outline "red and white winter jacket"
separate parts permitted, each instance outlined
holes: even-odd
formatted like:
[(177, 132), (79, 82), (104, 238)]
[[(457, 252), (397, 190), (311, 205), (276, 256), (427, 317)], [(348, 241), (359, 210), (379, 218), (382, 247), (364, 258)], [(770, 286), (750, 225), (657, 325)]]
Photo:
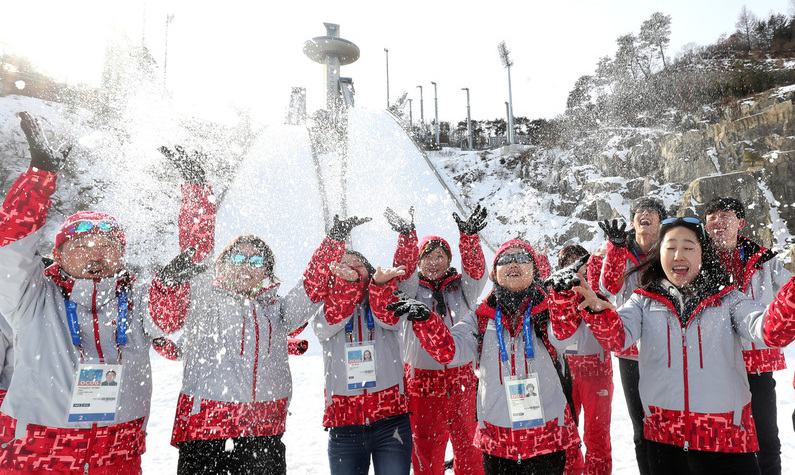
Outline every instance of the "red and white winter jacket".
[[(771, 303), (779, 290), (793, 275), (785, 269), (781, 260), (777, 258), (775, 253), (744, 237), (738, 235), (738, 242), (734, 252), (727, 256), (721, 253), (721, 258), (735, 261), (731, 263), (723, 262), (728, 271), (734, 268), (740, 270), (736, 274), (731, 272), (737, 286), (747, 297), (757, 301), (764, 306)], [(763, 345), (743, 340), (743, 355), (748, 373), (756, 374), (767, 372), (782, 370), (786, 368), (786, 362), (783, 354), (779, 348), (769, 348)]]
[[(266, 285), (254, 295), (241, 295), (225, 289), (216, 282), (210, 271), (188, 282), (170, 288), (155, 278), (150, 293), (151, 314), (155, 322), (167, 333), (184, 330), (180, 342), (184, 369), (181, 393), (179, 397), (171, 442), (175, 446), (184, 441), (280, 435), (284, 432), (292, 384), (288, 358), (288, 335), (305, 324), (321, 305), (310, 302), (301, 281), (284, 297), (277, 296), (278, 284)], [(210, 186), (186, 184), (182, 186), (183, 202), (178, 222), (181, 249), (195, 248), (197, 262), (212, 254), (214, 246), (216, 208)]]
[[(452, 267), (439, 282), (433, 282), (421, 277), (417, 271), (408, 279), (399, 283), (399, 288), (410, 296), (424, 303), (432, 310), (439, 311), (434, 294), (439, 293), (444, 302), (445, 314), (439, 314), (446, 326), (450, 328), (473, 312), (488, 279), (485, 267), (485, 259), (478, 235), (461, 234), (459, 244), (462, 261), (463, 273), (459, 274)], [(408, 328), (403, 331), (403, 359), (405, 364), (407, 392), (411, 396), (426, 396), (443, 397), (449, 394), (448, 388), (474, 385), (476, 381), (471, 361), (460, 361), (450, 365), (442, 365), (425, 350), (412, 329)]]
[[(795, 313), (791, 307), (781, 308), (793, 301), (795, 289), (791, 286), (781, 292), (774, 303), (767, 309), (736, 290), (734, 286), (727, 286), (700, 299), (685, 300), (674, 286), (663, 281), (647, 289), (639, 289), (619, 311), (609, 310), (594, 314), (586, 313), (584, 318), (595, 335), (606, 348), (616, 351), (626, 348), (639, 339), (648, 351), (641, 351), (639, 360), (640, 374), (639, 389), (644, 408), (644, 438), (653, 441), (701, 451), (738, 453), (754, 452), (758, 450), (756, 431), (751, 412), (751, 398), (742, 353), (741, 338), (774, 346), (772, 335), (795, 326)], [(764, 331), (771, 318), (782, 323), (771, 333)], [(573, 320), (568, 322), (574, 329), (580, 322)], [(684, 325), (680, 316), (684, 310), (686, 318)]]
[[(305, 275), (304, 285), (312, 302), (323, 302), (323, 311), (313, 319), (313, 328), (323, 348), (326, 398), (323, 425), (329, 427), (370, 424), (385, 418), (407, 413), (408, 407), (405, 395), (402, 358), (398, 334), (404, 323), (384, 307), (397, 298), (392, 294), (398, 287), (395, 279), (384, 285), (372, 283), (349, 282), (334, 277), (329, 270), (329, 264), (343, 257), (346, 243), (327, 238), (313, 256)], [(369, 342), (374, 345), (376, 376), (376, 386), (368, 389), (348, 389), (346, 373), (345, 350), (347, 342)], [(406, 265), (407, 273), (413, 273), (417, 262), (416, 236), (401, 234), (394, 259), (396, 265)], [(428, 342), (427, 350), (445, 346), (438, 343), (440, 327), (426, 321), (411, 324), (421, 342)], [(374, 325), (372, 339), (367, 324), (367, 310), (372, 310)], [(349, 321), (353, 323), (351, 333), (346, 332), (346, 325)], [(435, 329), (439, 334), (430, 334), (429, 329)]]
[[(627, 272), (641, 263), (645, 256), (637, 249), (637, 245), (631, 245), (635, 242), (631, 237), (628, 241), (633, 250), (625, 246), (615, 246), (612, 242), (608, 242), (607, 249), (599, 281), (600, 285), (599, 289), (618, 309), (631, 298), (632, 294), (638, 286), (639, 276), (637, 272), (625, 277)], [(634, 344), (629, 347), (616, 353), (617, 357), (638, 361), (638, 346)]]
[[(14, 373), (0, 415), (0, 469), (69, 471), (78, 470), (90, 473), (90, 469), (136, 462), (145, 450), (145, 427), (150, 408), (151, 382), (149, 351), (152, 339), (162, 335), (149, 319), (145, 297), (147, 293), (129, 274), (99, 280), (71, 279), (56, 266), (45, 269), (37, 250), (56, 183), (56, 174), (31, 168), (17, 179), (6, 196), (0, 214), (0, 310), (13, 328), (15, 343)], [(81, 362), (121, 364), (123, 368), (116, 417), (114, 422), (67, 422), (77, 369)], [(123, 290), (128, 294), (127, 344), (117, 348), (116, 331), (120, 305), (118, 295)], [(73, 344), (68, 325), (65, 303), (66, 296), (75, 304), (83, 351)]]

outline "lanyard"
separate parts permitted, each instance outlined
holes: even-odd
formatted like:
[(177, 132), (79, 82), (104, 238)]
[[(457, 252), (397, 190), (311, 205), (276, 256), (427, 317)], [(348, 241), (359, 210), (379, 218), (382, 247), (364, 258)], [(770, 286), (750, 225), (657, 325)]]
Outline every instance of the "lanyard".
[[(372, 340), (375, 326), (373, 314), (368, 304), (366, 311), (366, 318), (367, 326), (369, 333), (370, 340)], [(354, 326), (353, 320), (355, 315), (352, 315), (349, 319), (345, 326), (345, 331), (348, 336), (349, 341), (352, 341), (353, 326)]]
[[(116, 331), (116, 344), (120, 347), (126, 345), (127, 341), (128, 313), (128, 298), (126, 289), (123, 289), (118, 292), (117, 298), (118, 306), (118, 317)], [(80, 347), (82, 346), (79, 330), (80, 330), (77, 313), (77, 304), (66, 297), (64, 298), (69, 331), (73, 345)]]
[[(528, 303), (528, 307), (524, 314), (522, 327), (525, 345), (525, 358), (534, 358), (534, 352), (532, 334), (531, 306)], [(502, 316), (501, 308), (498, 305), (495, 317), (495, 324), (501, 360), (504, 362), (508, 362), (508, 355), (506, 347), (503, 329)]]

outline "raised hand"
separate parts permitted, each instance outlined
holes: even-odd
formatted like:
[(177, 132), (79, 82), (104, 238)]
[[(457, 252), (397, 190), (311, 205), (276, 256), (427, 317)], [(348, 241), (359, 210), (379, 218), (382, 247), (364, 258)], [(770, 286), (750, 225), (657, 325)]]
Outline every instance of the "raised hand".
[(189, 155), (181, 145), (175, 145), (173, 150), (165, 146), (161, 146), (159, 150), (178, 170), (186, 182), (197, 184), (206, 184), (206, 179), (205, 172), (202, 163), (206, 162), (206, 156), (203, 152), (195, 151)]
[(333, 262), (329, 264), (329, 269), (334, 276), (349, 282), (353, 282), (358, 281), (360, 277), (357, 271), (347, 265), (337, 262)]
[(328, 236), (337, 241), (344, 241), (349, 236), (352, 229), (360, 225), (371, 221), (371, 218), (367, 217), (360, 218), (355, 216), (340, 220), (339, 215), (335, 215), (332, 228), (328, 232)]
[(576, 286), (581, 285), (581, 280), (578, 274), (578, 270), (587, 262), (589, 256), (586, 255), (580, 258), (576, 261), (561, 269), (553, 273), (544, 281), (544, 285), (558, 292), (570, 290)]
[(398, 300), (387, 305), (386, 309), (393, 312), (398, 317), (406, 316), (407, 320), (412, 321), (425, 321), (430, 317), (431, 311), (425, 304), (415, 299), (410, 298), (404, 293), (400, 291), (397, 291), (393, 294), (398, 297)]
[(382, 285), (388, 282), (397, 277), (405, 275), (406, 271), (406, 267), (402, 265), (397, 267), (389, 267), (385, 269), (379, 266), (377, 267), (376, 271), (373, 276), (373, 281), (378, 285)]
[(619, 247), (625, 247), (627, 243), (627, 235), (626, 228), (627, 224), (621, 220), (619, 228), (619, 220), (613, 218), (612, 223), (609, 219), (598, 223), (601, 228), (610, 242)]
[(487, 226), (486, 218), (488, 214), (487, 209), (478, 204), (472, 213), (466, 221), (462, 220), (458, 214), (454, 212), (453, 217), (461, 233), (469, 235), (473, 235), (478, 233)]
[(582, 283), (572, 288), (572, 290), (583, 297), (583, 301), (578, 305), (578, 309), (582, 310), (585, 309), (593, 313), (598, 313), (607, 309), (611, 309), (615, 310), (615, 307), (609, 302), (599, 297), (587, 283)]
[(159, 277), (162, 283), (169, 287), (176, 286), (189, 281), (198, 275), (206, 271), (208, 267), (208, 264), (193, 262), (193, 257), (197, 251), (193, 248), (188, 248), (177, 256), (159, 272)]
[(384, 215), (393, 230), (401, 234), (409, 234), (415, 229), (414, 220), (414, 208), (413, 206), (409, 208), (409, 220), (407, 220), (398, 215), (395, 211), (388, 207), (386, 209)]
[(31, 156), (30, 166), (35, 168), (53, 172), (59, 171), (63, 166), (71, 150), (71, 144), (58, 151), (54, 150), (49, 143), (37, 119), (27, 112), (20, 112), (18, 115), (20, 119), (20, 124), (27, 140)]

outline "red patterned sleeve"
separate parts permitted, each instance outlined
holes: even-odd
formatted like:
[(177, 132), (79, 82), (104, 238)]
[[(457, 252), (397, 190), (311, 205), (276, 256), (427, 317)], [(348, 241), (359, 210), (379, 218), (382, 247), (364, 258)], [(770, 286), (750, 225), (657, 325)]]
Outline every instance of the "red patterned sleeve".
[(602, 347), (609, 351), (619, 352), (624, 349), (625, 337), (625, 330), (624, 325), (618, 313), (612, 309), (608, 309), (598, 313), (583, 312), (583, 316), (589, 328), (600, 343)]
[(392, 326), (396, 325), (399, 321), (399, 317), (396, 317), (393, 312), (386, 309), (387, 305), (397, 300), (397, 297), (393, 294), (397, 289), (397, 279), (393, 279), (382, 285), (378, 285), (372, 280), (369, 286), (369, 292), (370, 306), (374, 316), (386, 324)]
[(399, 234), (397, 247), (393, 259), (393, 266), (396, 267), (402, 265), (406, 267), (406, 273), (399, 280), (406, 280), (414, 274), (419, 260), (418, 251), (418, 240), (416, 230), (412, 230), (411, 233), (403, 234)]
[(626, 268), (626, 264), (628, 257), (628, 249), (625, 247), (615, 246), (609, 241), (600, 279), (602, 287), (608, 292), (613, 295), (618, 294), (622, 288), (624, 283), (624, 275)]
[(345, 248), (344, 242), (334, 240), (327, 236), (315, 251), (304, 273), (304, 288), (311, 301), (316, 303), (325, 299), (331, 291), (331, 281), (332, 275), (328, 265), (340, 260), (344, 254)]
[(10, 244), (35, 232), (45, 224), (48, 210), (51, 204), (50, 198), (55, 191), (57, 175), (48, 171), (30, 168), (16, 179), (6, 195), (0, 213), (0, 247)]
[(772, 302), (768, 308), (767, 315), (764, 322), (763, 333), (765, 344), (771, 347), (783, 347), (789, 345), (795, 338), (795, 278), (792, 278), (778, 293), (776, 299)]
[(179, 240), (181, 251), (191, 247), (197, 249), (193, 260), (197, 263), (213, 252), (214, 245), (216, 210), (215, 198), (211, 186), (189, 183), (183, 183), (182, 188), (182, 203), (178, 220), (179, 228)]
[(288, 354), (291, 355), (298, 356), (304, 354), (308, 349), (309, 344), (307, 340), (297, 338), (289, 337), (288, 340)]
[(486, 269), (486, 263), (479, 236), (478, 234), (470, 235), (462, 233), (460, 235), (459, 246), (462, 262), (463, 271), (473, 279), (478, 280), (482, 278)]
[(335, 325), (345, 320), (351, 316), (357, 304), (361, 301), (363, 291), (357, 282), (350, 282), (335, 277), (331, 277), (331, 286), (324, 299), (324, 314), (329, 325)]
[(567, 291), (561, 292), (551, 291), (548, 299), (550, 312), (550, 320), (553, 333), (558, 340), (565, 340), (573, 336), (580, 324), (582, 319), (582, 311), (577, 308), (580, 299), (574, 291)]
[(174, 361), (179, 360), (181, 356), (181, 350), (177, 344), (172, 340), (168, 338), (158, 338), (153, 341), (153, 347), (156, 351), (160, 355), (165, 358)]
[(190, 305), (190, 284), (187, 282), (170, 287), (165, 285), (156, 277), (149, 289), (149, 308), (152, 319), (158, 327), (167, 333), (172, 333), (183, 327), (187, 317)]
[(536, 256), (537, 260), (536, 264), (538, 265), (538, 272), (541, 280), (546, 280), (551, 274), (551, 266), (548, 259), (546, 255), (541, 253), (537, 253)]
[(587, 263), (587, 279), (590, 286), (595, 292), (600, 292), (599, 281), (602, 269), (603, 263), (603, 257), (595, 255), (591, 255)]

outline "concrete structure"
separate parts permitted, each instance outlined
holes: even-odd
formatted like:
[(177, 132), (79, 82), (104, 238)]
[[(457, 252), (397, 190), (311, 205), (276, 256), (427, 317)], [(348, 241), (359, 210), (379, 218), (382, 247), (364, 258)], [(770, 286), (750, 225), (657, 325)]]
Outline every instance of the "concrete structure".
[(356, 44), (339, 37), (339, 24), (325, 23), (326, 35), (313, 38), (305, 42), (303, 50), (306, 56), (314, 61), (326, 65), (327, 109), (332, 110), (337, 109), (341, 103), (340, 67), (354, 62), (359, 59), (360, 51)]

